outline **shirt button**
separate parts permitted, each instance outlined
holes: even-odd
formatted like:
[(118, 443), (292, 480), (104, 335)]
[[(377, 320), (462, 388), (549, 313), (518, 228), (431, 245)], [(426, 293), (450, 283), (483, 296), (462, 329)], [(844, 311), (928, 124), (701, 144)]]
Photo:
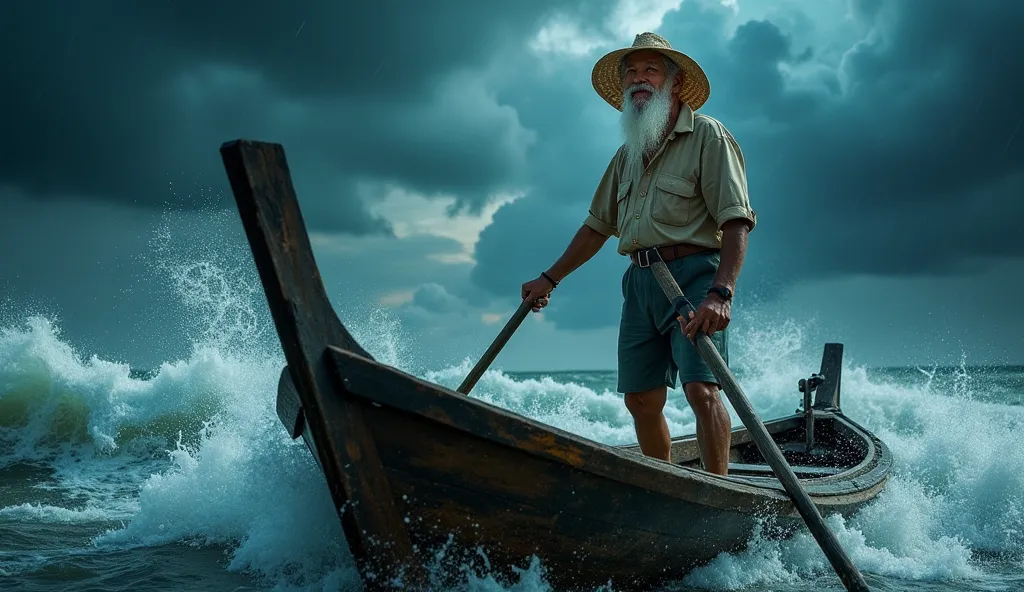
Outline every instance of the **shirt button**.
[(636, 219), (639, 219), (640, 217), (639, 213), (638, 215), (637, 213), (635, 216)]
[(637, 239), (633, 239), (632, 242), (634, 244), (638, 243), (637, 242)]
[(640, 196), (643, 197), (646, 195), (646, 191), (641, 191)]

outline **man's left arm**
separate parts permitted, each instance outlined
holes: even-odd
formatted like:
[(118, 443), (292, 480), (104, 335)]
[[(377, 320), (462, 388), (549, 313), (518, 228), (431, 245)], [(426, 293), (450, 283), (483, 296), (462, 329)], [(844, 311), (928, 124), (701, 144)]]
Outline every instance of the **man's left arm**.
[(743, 218), (734, 218), (727, 221), (722, 226), (722, 245), (720, 253), (720, 264), (713, 285), (727, 288), (731, 293), (735, 293), (735, 287), (746, 252), (748, 234), (751, 226), (750, 221)]
[[(750, 207), (743, 154), (736, 142), (727, 132), (722, 136), (712, 138), (704, 147), (701, 160), (701, 190), (709, 212), (722, 232), (722, 245), (720, 255), (720, 264), (712, 285), (728, 289), (730, 294), (734, 293), (736, 285), (746, 252), (748, 232), (756, 225), (756, 214)], [(710, 335), (727, 327), (731, 319), (731, 302), (716, 293), (711, 293), (699, 305), (695, 314), (689, 319), (679, 319), (684, 331), (692, 340), (698, 330)]]

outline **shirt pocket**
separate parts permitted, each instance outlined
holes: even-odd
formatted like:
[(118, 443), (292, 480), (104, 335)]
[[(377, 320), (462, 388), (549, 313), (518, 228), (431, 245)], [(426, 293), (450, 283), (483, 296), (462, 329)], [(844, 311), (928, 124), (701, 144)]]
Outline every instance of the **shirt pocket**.
[(616, 195), (616, 203), (617, 213), (616, 222), (617, 230), (620, 236), (627, 221), (627, 212), (628, 199), (632, 183), (632, 180), (627, 180), (619, 184)]
[(693, 212), (693, 203), (696, 197), (696, 188), (694, 183), (684, 178), (664, 174), (660, 174), (655, 184), (656, 189), (652, 206), (652, 219), (659, 223), (671, 226), (684, 226), (689, 223)]

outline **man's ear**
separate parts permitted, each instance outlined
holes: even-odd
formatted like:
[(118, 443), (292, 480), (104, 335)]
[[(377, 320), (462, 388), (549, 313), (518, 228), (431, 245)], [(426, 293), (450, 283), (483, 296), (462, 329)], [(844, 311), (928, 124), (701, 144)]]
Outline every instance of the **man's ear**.
[(685, 79), (685, 73), (681, 68), (675, 75), (673, 79), (672, 88), (672, 92), (674, 96), (678, 96), (681, 92), (683, 87), (683, 83)]

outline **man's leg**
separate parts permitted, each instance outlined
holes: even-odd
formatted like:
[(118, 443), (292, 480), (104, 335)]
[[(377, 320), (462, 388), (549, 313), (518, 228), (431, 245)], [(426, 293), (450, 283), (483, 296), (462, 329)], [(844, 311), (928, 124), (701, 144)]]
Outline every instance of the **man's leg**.
[[(695, 415), (697, 438), (704, 468), (710, 472), (727, 475), (729, 448), (731, 441), (731, 421), (721, 396), (716, 378), (702, 358), (696, 347), (681, 331), (675, 310), (662, 293), (657, 305), (660, 309), (657, 318), (658, 329), (670, 335), (672, 347), (672, 357), (689, 404)], [(696, 307), (703, 301), (718, 269), (720, 258), (717, 253), (699, 253), (668, 262), (669, 269), (689, 301)], [(711, 339), (724, 360), (728, 363), (728, 329), (714, 333)]]
[(667, 396), (667, 388), (663, 386), (645, 391), (625, 393), (625, 405), (633, 417), (635, 430), (641, 450), (644, 455), (666, 461), (671, 463), (670, 450), (670, 434), (663, 411)]
[(731, 443), (731, 419), (724, 404), (717, 384), (706, 382), (687, 382), (684, 387), (687, 400), (696, 417), (696, 434), (703, 466), (709, 472), (724, 475), (728, 474), (729, 451)]
[(625, 393), (625, 405), (632, 416), (639, 445), (644, 455), (669, 461), (670, 434), (662, 411), (666, 402), (667, 387), (675, 386), (671, 338), (658, 329), (651, 316), (649, 306), (645, 299), (644, 274), (649, 274), (650, 270), (642, 270), (631, 265), (623, 275), (623, 305), (618, 338), (618, 392)]

